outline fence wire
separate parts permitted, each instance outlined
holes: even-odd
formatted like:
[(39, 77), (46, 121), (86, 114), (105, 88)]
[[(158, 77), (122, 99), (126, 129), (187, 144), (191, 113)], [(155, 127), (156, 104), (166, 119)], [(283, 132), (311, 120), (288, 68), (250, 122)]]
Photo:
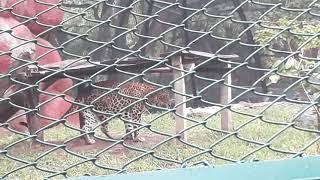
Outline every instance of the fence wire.
[(208, 166), (249, 161), (290, 158), (319, 155), (319, 138), (320, 124), (318, 112), (320, 39), (319, 12), (320, 2), (308, 0), (175, 0), (99, 0), (94, 1), (70, 0), (15, 0), (0, 1), (0, 51), (1, 90), (0, 119), (0, 179), (33, 179), (66, 178), (76, 176), (105, 175), (130, 172), (204, 165)]

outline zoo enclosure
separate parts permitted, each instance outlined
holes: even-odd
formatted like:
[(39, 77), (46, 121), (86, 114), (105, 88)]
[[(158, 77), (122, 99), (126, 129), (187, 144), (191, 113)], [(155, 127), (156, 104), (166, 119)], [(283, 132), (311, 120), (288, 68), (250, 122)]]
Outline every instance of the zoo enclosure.
[[(310, 1), (286, 3), (277, 1), (148, 1), (97, 1), (88, 3), (84, 1), (64, 1), (52, 4), (39, 1), (34, 1), (50, 8), (37, 14), (36, 17), (49, 12), (53, 9), (60, 8), (66, 15), (63, 21), (56, 25), (46, 25), (36, 19), (13, 11), (22, 1), (5, 8), (1, 12), (12, 12), (13, 16), (20, 17), (19, 24), (11, 29), (34, 22), (38, 25), (48, 27), (42, 33), (35, 35), (33, 39), (19, 39), (23, 42), (3, 52), (2, 56), (8, 55), (19, 65), (10, 69), (7, 73), (3, 74), (2, 79), (10, 78), (10, 84), (21, 84), (26, 87), (21, 91), (29, 91), (33, 96), (29, 99), (24, 114), (17, 116), (27, 115), (31, 135), (15, 131), (8, 125), (18, 117), (16, 116), (1, 124), (2, 127), (23, 137), (20, 141), (14, 141), (1, 147), (1, 153), (7, 159), (21, 163), (16, 167), (3, 173), (2, 177), (6, 177), (28, 167), (49, 173), (48, 177), (63, 175), (68, 176), (67, 170), (90, 161), (99, 168), (123, 172), (129, 164), (149, 155), (158, 160), (177, 164), (182, 166), (203, 155), (208, 155), (212, 158), (228, 162), (236, 162), (241, 161), (264, 149), (294, 157), (300, 156), (306, 153), (307, 149), (317, 144), (319, 139), (317, 126), (301, 127), (297, 120), (301, 115), (317, 106), (317, 78), (319, 29), (317, 25), (319, 4), (317, 1)], [(73, 89), (80, 85), (88, 82), (99, 75), (108, 79), (116, 78), (121, 79), (118, 75), (112, 77), (111, 72), (125, 75), (128, 81), (135, 80), (153, 84), (161, 88), (171, 89), (179, 101), (173, 109), (166, 109), (162, 115), (174, 111), (182, 124), (175, 133), (165, 134), (166, 138), (156, 145), (139, 150), (143, 153), (121, 166), (114, 168), (95, 163), (96, 158), (81, 157), (85, 159), (55, 172), (37, 165), (46, 153), (29, 162), (15, 156), (11, 149), (19, 143), (34, 140), (43, 145), (53, 147), (52, 151), (61, 150), (74, 155), (65, 145), (79, 137), (74, 137), (59, 144), (49, 143), (40, 138), (44, 130), (61, 123), (70, 128), (64, 117), (49, 117), (52, 123), (39, 129), (36, 125), (44, 115), (38, 110), (47, 103), (39, 103), (36, 94), (44, 93), (54, 97), (50, 101), (64, 96), (66, 90), (54, 95), (40, 89), (37, 85), (52, 78), (62, 77), (74, 80), (74, 84), (68, 88)], [(156, 149), (166, 142), (171, 141), (178, 138), (178, 143), (197, 149), (197, 153), (178, 161), (154, 155)], [(312, 135), (308, 143), (294, 151), (272, 147), (274, 140), (290, 129)], [(72, 59), (76, 61), (85, 61), (94, 68), (82, 70), (68, 70), (66, 66), (58, 69), (36, 63), (57, 50), (63, 59)], [(279, 101), (283, 101), (294, 104), (306, 105), (286, 121), (268, 119), (264, 113)], [(258, 112), (251, 114), (235, 110), (232, 106), (240, 97), (247, 95), (270, 98), (269, 104)], [(255, 146), (235, 159), (219, 154), (215, 154), (215, 148), (231, 138)], [(281, 128), (264, 140), (255, 140), (240, 133), (248, 125), (259, 121), (266, 125), (273, 125)], [(188, 132), (200, 126), (209, 131), (209, 134), (221, 134), (220, 139), (205, 147), (180, 136), (181, 132)], [(206, 125), (211, 118), (221, 112), (245, 115), (247, 120), (231, 128), (227, 125), (223, 128), (213, 128)], [(217, 106), (218, 110), (196, 120), (186, 114), (186, 102), (200, 101), (197, 106)], [(33, 61), (21, 58), (21, 52), (15, 50), (35, 42), (39, 45), (50, 50)], [(179, 63), (169, 63), (169, 59), (184, 56), (185, 51), (192, 55), (199, 53), (207, 55), (196, 64), (191, 65), (189, 70), (184, 70)], [(233, 94), (233, 98), (226, 97), (227, 101), (222, 103), (209, 100), (206, 91), (213, 91), (217, 87), (239, 90)], [(244, 85), (235, 81), (226, 81), (225, 77), (235, 74), (241, 74), (246, 71), (254, 71), (252, 79)], [(159, 83), (145, 75), (156, 72), (161, 77), (163, 70), (176, 72), (172, 80), (166, 83)], [(186, 93), (182, 85), (176, 87), (176, 83), (183, 83), (180, 78), (190, 78), (193, 86), (199, 88), (193, 93)], [(289, 84), (281, 93), (271, 92), (267, 93), (267, 85), (273, 85), (282, 81)], [(218, 67), (213, 70), (223, 72), (219, 77), (212, 77), (200, 71), (220, 63), (225, 69)], [(220, 58), (221, 54), (240, 54), (238, 61)], [(122, 67), (128, 58), (136, 58), (132, 69)], [(85, 31), (80, 33), (72, 23), (87, 21), (83, 24)], [(289, 92), (303, 90), (304, 94), (299, 94), (298, 100), (290, 96)], [(50, 46), (36, 41), (40, 37), (45, 38), (55, 45)], [(89, 81), (76, 77), (76, 73), (89, 76)], [(17, 38), (9, 29), (2, 29), (2, 35), (10, 34)], [(3, 102), (10, 101), (15, 93), (3, 98)], [(106, 59), (113, 60), (111, 64), (98, 63)], [(122, 141), (115, 141), (114, 145), (123, 145)], [(194, 85), (203, 82), (201, 89)], [(163, 135), (163, 132), (151, 131), (155, 134)], [(152, 123), (143, 127), (152, 129)], [(124, 146), (125, 148), (137, 150), (137, 148)], [(34, 77), (45, 73), (34, 81)], [(22, 109), (13, 102), (12, 106)], [(305, 23), (304, 18), (312, 23)], [(71, 26), (64, 28), (71, 21)], [(26, 67), (25, 72), (18, 72)], [(87, 46), (78, 49), (77, 46)], [(103, 150), (109, 150), (110, 145)], [(244, 12), (251, 12), (248, 16)], [(183, 88), (178, 90), (173, 88)]]

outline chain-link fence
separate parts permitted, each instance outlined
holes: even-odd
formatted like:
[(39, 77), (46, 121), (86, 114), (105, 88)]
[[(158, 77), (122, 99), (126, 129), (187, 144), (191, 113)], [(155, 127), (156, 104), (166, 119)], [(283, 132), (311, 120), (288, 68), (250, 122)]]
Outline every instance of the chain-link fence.
[(104, 175), (120, 173), (205, 165), (215, 166), (223, 164), (257, 160), (292, 158), (304, 156), (319, 155), (320, 124), (318, 106), (319, 87), (320, 27), (320, 2), (309, 0), (128, 0), (98, 0), (94, 1), (76, 0), (2, 0), (0, 14), (0, 94), (0, 179), (28, 179), (61, 178), (88, 175)]

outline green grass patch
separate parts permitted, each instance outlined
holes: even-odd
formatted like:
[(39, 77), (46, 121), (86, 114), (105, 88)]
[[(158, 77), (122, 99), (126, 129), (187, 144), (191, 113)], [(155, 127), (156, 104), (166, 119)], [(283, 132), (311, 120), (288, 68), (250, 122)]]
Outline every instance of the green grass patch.
[[(233, 130), (229, 133), (220, 132), (220, 114), (213, 115), (193, 115), (188, 122), (188, 127), (192, 127), (187, 131), (189, 140), (185, 143), (172, 138), (175, 134), (175, 122), (172, 115), (146, 114), (143, 119), (146, 125), (151, 124), (150, 128), (143, 128), (140, 133), (147, 141), (143, 143), (120, 143), (116, 145), (110, 142), (101, 147), (81, 149), (79, 146), (77, 150), (62, 147), (54, 149), (40, 150), (35, 150), (30, 146), (22, 146), (12, 144), (25, 137), (11, 133), (0, 139), (0, 150), (6, 150), (6, 152), (0, 154), (0, 177), (10, 172), (6, 179), (42, 179), (55, 173), (63, 173), (53, 178), (58, 178), (77, 176), (82, 176), (86, 174), (95, 175), (103, 175), (116, 173), (122, 170), (130, 172), (139, 171), (145, 171), (166, 168), (175, 168), (183, 166), (191, 166), (200, 162), (207, 164), (218, 165), (240, 161), (281, 159), (292, 157), (300, 153), (304, 155), (320, 155), (320, 142), (316, 139), (320, 136), (307, 130), (303, 131), (294, 127), (278, 123), (290, 123), (295, 114), (293, 107), (272, 107), (265, 111), (261, 108), (240, 110), (252, 116), (232, 112)], [(79, 131), (63, 126), (50, 129), (45, 132), (45, 140), (55, 144), (62, 144), (80, 135)], [(113, 133), (124, 133), (124, 124), (119, 120), (115, 119), (110, 122), (109, 128)], [(97, 137), (106, 138), (97, 127), (96, 132)], [(31, 164), (36, 161), (36, 166)], [(4, 149), (10, 145), (14, 146)]]

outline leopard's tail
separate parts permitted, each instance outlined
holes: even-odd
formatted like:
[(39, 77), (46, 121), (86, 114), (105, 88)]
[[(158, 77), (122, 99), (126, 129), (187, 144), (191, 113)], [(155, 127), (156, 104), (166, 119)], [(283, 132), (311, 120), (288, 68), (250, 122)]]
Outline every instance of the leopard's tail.
[[(79, 108), (77, 104), (74, 103), (73, 102), (71, 106), (66, 113), (63, 115), (67, 115), (70, 114), (75, 111), (79, 109), (77, 108)], [(78, 99), (79, 101), (78, 96), (75, 100), (75, 102), (79, 102)]]
[(63, 115), (67, 115), (72, 113), (79, 109), (79, 105), (77, 103), (80, 103), (81, 103), (84, 97), (88, 92), (87, 93), (88, 89), (87, 91), (88, 88), (84, 88), (80, 87), (78, 90), (78, 91), (74, 100), (74, 102), (77, 102), (75, 103), (72, 103), (72, 104), (68, 111)]

